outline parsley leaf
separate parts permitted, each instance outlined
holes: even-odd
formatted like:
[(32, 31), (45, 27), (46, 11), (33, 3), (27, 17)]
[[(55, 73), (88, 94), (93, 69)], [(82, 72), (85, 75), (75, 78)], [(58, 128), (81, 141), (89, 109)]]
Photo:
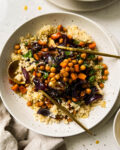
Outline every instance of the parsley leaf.
[(80, 42), (76, 40), (75, 41), (74, 39), (73, 44), (78, 45), (79, 45)]
[(65, 51), (65, 55), (69, 56), (71, 53), (70, 51)]
[(40, 71), (43, 73), (43, 78), (46, 79), (48, 78), (49, 73), (44, 71)]
[(95, 55), (91, 54), (87, 57), (90, 59), (94, 59), (95, 57)]
[(88, 81), (91, 83), (93, 83), (94, 82), (96, 77), (95, 76), (91, 76), (91, 78), (90, 76)]
[(30, 50), (24, 55), (22, 56), (26, 58), (31, 58), (32, 56), (32, 51)]

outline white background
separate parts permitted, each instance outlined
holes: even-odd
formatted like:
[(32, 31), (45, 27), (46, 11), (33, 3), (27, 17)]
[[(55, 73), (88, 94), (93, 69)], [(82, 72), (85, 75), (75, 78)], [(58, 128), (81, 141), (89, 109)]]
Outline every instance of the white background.
[[(43, 13), (49, 12), (60, 11), (64, 11), (61, 9), (56, 7), (49, 3), (45, 0), (0, 0), (0, 52), (6, 41), (13, 31), (26, 21), (37, 16), (38, 16)], [(66, 145), (68, 150), (117, 150), (117, 147), (113, 137), (112, 126), (113, 122), (113, 118), (105, 124), (98, 126), (94, 129), (95, 134), (96, 132), (96, 137), (92, 137), (84, 133), (84, 134), (79, 135), (71, 137), (65, 138)], [(90, 18), (104, 26), (108, 31), (112, 33), (117, 40), (120, 41), (120, 0), (118, 0), (116, 3), (109, 7), (95, 12), (79, 13), (80, 14)], [(26, 5), (28, 6), (28, 10), (26, 12), (24, 9), (25, 4)], [(38, 6), (42, 6), (42, 10), (38, 10)], [(96, 144), (96, 140), (98, 140), (101, 142), (98, 144)]]

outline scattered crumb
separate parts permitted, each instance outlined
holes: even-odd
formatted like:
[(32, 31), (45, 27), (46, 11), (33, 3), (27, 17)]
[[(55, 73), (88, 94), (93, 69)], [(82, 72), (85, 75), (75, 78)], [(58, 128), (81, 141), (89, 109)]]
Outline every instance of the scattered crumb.
[(43, 8), (40, 6), (38, 6), (38, 10), (41, 10)]
[(101, 106), (102, 108), (106, 108), (106, 101), (101, 101)]
[(25, 4), (24, 9), (26, 12), (28, 8)]
[(96, 139), (96, 144), (99, 144), (101, 142), (97, 140)]

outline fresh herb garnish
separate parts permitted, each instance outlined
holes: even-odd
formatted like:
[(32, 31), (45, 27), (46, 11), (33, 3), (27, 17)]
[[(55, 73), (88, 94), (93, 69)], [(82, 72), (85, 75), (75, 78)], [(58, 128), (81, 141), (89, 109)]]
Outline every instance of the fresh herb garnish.
[(32, 51), (30, 50), (24, 55), (22, 56), (26, 58), (31, 58), (32, 56)]
[(83, 64), (87, 67), (89, 67), (88, 63), (87, 63), (85, 60)]
[(66, 56), (68, 56), (72, 53), (70, 51), (66, 51), (64, 52)]
[(90, 76), (88, 81), (91, 83), (93, 83), (94, 82), (96, 77), (95, 76), (91, 76), (91, 78)]
[(28, 46), (28, 42), (25, 42), (25, 46)]
[(90, 70), (89, 74), (91, 75), (95, 74), (96, 70), (92, 69), (93, 70)]
[(101, 83), (105, 83), (105, 82), (102, 78), (100, 81)]
[(95, 55), (91, 54), (87, 57), (90, 59), (94, 59), (95, 57)]
[(43, 78), (46, 79), (48, 78), (49, 73), (44, 71), (40, 71), (43, 73)]
[(74, 39), (73, 44), (78, 45), (79, 45), (80, 42), (76, 40), (75, 41)]
[(100, 65), (99, 64), (98, 69), (102, 70), (100, 69), (102, 69), (104, 68)]
[(56, 64), (52, 64), (51, 67), (57, 67), (57, 65)]

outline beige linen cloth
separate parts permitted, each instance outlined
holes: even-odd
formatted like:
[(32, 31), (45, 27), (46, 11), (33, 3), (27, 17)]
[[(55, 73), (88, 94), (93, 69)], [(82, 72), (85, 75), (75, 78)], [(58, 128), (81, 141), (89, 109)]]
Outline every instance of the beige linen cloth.
[(17, 122), (11, 116), (7, 111), (4, 106), (0, 98), (0, 150), (59, 150), (66, 150), (65, 144), (63, 138), (54, 138), (40, 135), (40, 134), (35, 133), (30, 130), (29, 130), (21, 125)]

